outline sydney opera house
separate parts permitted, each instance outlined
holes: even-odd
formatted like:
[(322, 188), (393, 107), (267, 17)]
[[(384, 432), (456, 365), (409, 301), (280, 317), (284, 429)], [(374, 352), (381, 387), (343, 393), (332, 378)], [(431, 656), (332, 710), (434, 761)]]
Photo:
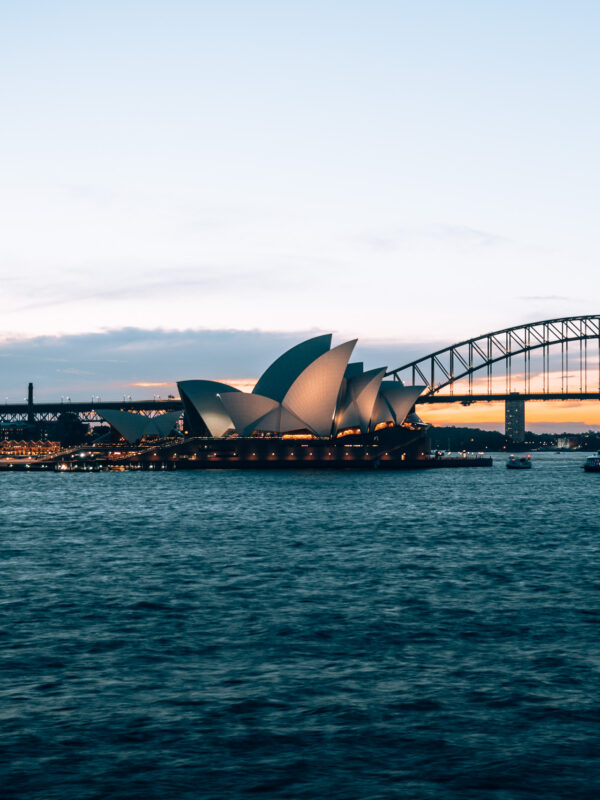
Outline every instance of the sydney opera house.
[(260, 377), (251, 393), (242, 392), (229, 385), (207, 380), (181, 381), (177, 384), (187, 417), (190, 432), (197, 436), (221, 437), (234, 432), (241, 438), (259, 434), (283, 435), (290, 434), (312, 436), (322, 439), (331, 439), (347, 433), (367, 434), (387, 425), (402, 425), (424, 387), (404, 386), (400, 382), (384, 381), (385, 367), (364, 371), (362, 362), (350, 362), (356, 339), (331, 348), (331, 334), (314, 337), (293, 347), (277, 359)]
[[(425, 427), (414, 413), (414, 404), (424, 386), (405, 386), (399, 381), (384, 380), (386, 367), (365, 370), (362, 362), (350, 361), (357, 339), (332, 347), (332, 334), (313, 337), (294, 346), (270, 365), (258, 380), (252, 392), (243, 392), (228, 384), (211, 380), (182, 380), (177, 384), (183, 408), (183, 431), (169, 445), (176, 458), (186, 459), (249, 462), (266, 461), (270, 463), (317, 459), (356, 458), (370, 451), (384, 458), (412, 458), (425, 448)], [(182, 412), (167, 413), (152, 419), (123, 411), (104, 411), (103, 418), (129, 442), (140, 442), (145, 436), (164, 437), (173, 432)]]

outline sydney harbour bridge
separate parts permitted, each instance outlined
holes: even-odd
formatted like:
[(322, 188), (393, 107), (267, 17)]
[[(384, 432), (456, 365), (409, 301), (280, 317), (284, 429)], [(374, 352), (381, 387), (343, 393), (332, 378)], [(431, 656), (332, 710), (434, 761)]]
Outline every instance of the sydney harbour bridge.
[(461, 403), (467, 405), (478, 402), (504, 401), (507, 435), (516, 440), (523, 440), (526, 401), (587, 400), (600, 399), (600, 315), (585, 315), (532, 322), (480, 335), (434, 352), (390, 371), (388, 375), (407, 384), (423, 384), (426, 388), (417, 403)]
[[(522, 440), (525, 423), (525, 405), (526, 401), (600, 400), (600, 314), (558, 318), (528, 323), (487, 333), (441, 349), (389, 371), (386, 377), (413, 385), (424, 385), (425, 389), (418, 400), (417, 404), (504, 402), (507, 434), (516, 441)], [(54, 420), (64, 412), (74, 413), (87, 422), (101, 421), (98, 412), (109, 409), (137, 411), (151, 415), (181, 409), (180, 399), (138, 401), (35, 403), (31, 384), (27, 403), (0, 405), (0, 423), (13, 422), (33, 423)]]

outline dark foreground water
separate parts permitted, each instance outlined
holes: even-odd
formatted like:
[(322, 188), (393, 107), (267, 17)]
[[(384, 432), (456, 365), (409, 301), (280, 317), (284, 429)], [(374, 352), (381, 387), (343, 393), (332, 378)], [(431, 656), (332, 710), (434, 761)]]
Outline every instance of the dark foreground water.
[(544, 454), (530, 472), (507, 472), (503, 459), (492, 468), (415, 473), (241, 473), (0, 474), (0, 797), (33, 800), (105, 798), (502, 798), (597, 798), (600, 794), (600, 476), (582, 473), (583, 456)]

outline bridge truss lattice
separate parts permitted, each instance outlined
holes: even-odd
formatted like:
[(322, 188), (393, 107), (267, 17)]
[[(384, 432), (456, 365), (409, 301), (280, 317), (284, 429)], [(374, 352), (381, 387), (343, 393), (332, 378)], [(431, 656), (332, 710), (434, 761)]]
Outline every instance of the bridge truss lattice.
[(409, 384), (424, 384), (426, 389), (421, 399), (426, 402), (446, 398), (452, 402), (458, 392), (462, 398), (486, 399), (499, 398), (518, 392), (524, 395), (549, 399), (598, 397), (600, 393), (600, 315), (586, 315), (533, 322), (488, 333), (442, 349), (390, 371), (387, 375)]

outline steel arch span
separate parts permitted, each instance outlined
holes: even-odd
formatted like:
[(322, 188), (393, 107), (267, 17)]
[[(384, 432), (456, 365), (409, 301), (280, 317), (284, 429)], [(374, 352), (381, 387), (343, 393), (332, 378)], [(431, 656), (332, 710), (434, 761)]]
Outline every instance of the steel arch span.
[[(439, 350), (389, 371), (387, 375), (410, 384), (423, 384), (427, 387), (418, 402), (483, 400), (504, 399), (515, 392), (533, 399), (600, 398), (600, 315), (583, 315), (532, 322), (488, 333)], [(460, 386), (460, 394), (454, 390)]]

